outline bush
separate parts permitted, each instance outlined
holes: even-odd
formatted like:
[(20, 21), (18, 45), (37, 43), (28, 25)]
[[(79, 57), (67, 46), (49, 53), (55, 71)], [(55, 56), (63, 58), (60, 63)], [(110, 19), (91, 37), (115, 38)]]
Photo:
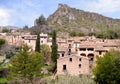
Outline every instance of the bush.
[(77, 33), (73, 31), (72, 33), (71, 31), (69, 35), (72, 37), (79, 36), (77, 37), (84, 36), (84, 33), (81, 32)]
[(4, 44), (5, 44), (5, 40), (4, 39), (0, 39), (0, 46)]
[(119, 37), (117, 33), (117, 31), (109, 30), (105, 30), (107, 31), (98, 32), (95, 34), (97, 38), (112, 39), (115, 39)]
[(9, 29), (5, 28), (3, 28), (2, 31), (2, 33), (8, 33), (9, 31)]
[(14, 53), (12, 52), (7, 52), (6, 54), (6, 58), (9, 59), (14, 56)]

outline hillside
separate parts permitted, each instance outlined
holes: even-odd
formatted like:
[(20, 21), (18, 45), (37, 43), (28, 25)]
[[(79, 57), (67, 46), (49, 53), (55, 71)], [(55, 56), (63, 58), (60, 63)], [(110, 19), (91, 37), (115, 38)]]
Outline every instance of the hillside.
[[(72, 8), (66, 5), (60, 4), (59, 3), (58, 8), (53, 14), (48, 17), (48, 22), (49, 26), (53, 29), (55, 29), (59, 31), (70, 32), (82, 32), (86, 35), (87, 35), (92, 32), (101, 32), (105, 31), (109, 29), (110, 30), (116, 31), (120, 31), (120, 19), (115, 19), (107, 17), (104, 16), (99, 14), (95, 13), (88, 12), (74, 8)], [(120, 33), (118, 32), (117, 32), (118, 34)]]

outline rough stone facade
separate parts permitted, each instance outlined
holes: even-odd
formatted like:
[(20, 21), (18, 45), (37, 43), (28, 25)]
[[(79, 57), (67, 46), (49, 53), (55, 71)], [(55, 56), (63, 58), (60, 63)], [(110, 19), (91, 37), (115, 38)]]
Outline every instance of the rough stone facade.
[(73, 75), (86, 74), (90, 74), (92, 73), (92, 69), (93, 69), (96, 63), (96, 56), (103, 56), (105, 53), (110, 51), (111, 49), (118, 50), (120, 51), (120, 40), (118, 39), (111, 40), (103, 39), (99, 39), (94, 37), (90, 37), (86, 36), (87, 37), (78, 37), (61, 40), (58, 40), (58, 56), (59, 58), (57, 60), (57, 74), (63, 74), (67, 73)]
[[(120, 51), (120, 39), (112, 39), (114, 40), (106, 39), (100, 39), (93, 37), (95, 36), (88, 37), (90, 36), (86, 36), (84, 37), (76, 37), (64, 39), (60, 38), (57, 38), (58, 50), (57, 68), (57, 74), (63, 74), (67, 73), (73, 75), (85, 74), (89, 74), (92, 73), (92, 70), (96, 63), (96, 56), (102, 56), (107, 52), (108, 52), (112, 49)], [(16, 46), (20, 46), (24, 44), (27, 44), (33, 50), (35, 50), (35, 45), (37, 37), (36, 35), (24, 34), (12, 34), (8, 35), (0, 34), (0, 38), (4, 38), (6, 39), (8, 44), (11, 45)], [(40, 43), (42, 44), (46, 44), (50, 46), (51, 48), (52, 43), (52, 39), (47, 36), (49, 35), (41, 33), (43, 34), (40, 34)]]

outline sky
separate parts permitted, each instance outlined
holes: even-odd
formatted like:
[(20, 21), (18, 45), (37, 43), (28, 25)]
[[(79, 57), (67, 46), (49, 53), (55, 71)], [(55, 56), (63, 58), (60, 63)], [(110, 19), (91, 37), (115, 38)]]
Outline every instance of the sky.
[(22, 27), (26, 25), (28, 25), (30, 27), (34, 25), (34, 20), (40, 16), (42, 13), (47, 19), (47, 17), (55, 12), (57, 8), (59, 3), (64, 4), (66, 4), (71, 7), (87, 11), (92, 12), (98, 13), (108, 17), (120, 19), (120, 0), (0, 0), (0, 26), (6, 26), (10, 25), (13, 26)]

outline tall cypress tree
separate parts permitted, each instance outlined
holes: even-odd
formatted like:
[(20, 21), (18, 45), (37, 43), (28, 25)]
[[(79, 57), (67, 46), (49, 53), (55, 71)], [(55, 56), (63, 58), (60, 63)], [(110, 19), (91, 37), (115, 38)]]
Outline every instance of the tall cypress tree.
[(54, 30), (52, 34), (52, 47), (51, 45), (52, 49), (51, 57), (52, 61), (55, 63), (56, 66), (57, 60), (57, 51), (58, 47), (56, 41), (56, 31)]
[(40, 36), (41, 35), (37, 34), (36, 44), (35, 49), (35, 51), (40, 53)]

